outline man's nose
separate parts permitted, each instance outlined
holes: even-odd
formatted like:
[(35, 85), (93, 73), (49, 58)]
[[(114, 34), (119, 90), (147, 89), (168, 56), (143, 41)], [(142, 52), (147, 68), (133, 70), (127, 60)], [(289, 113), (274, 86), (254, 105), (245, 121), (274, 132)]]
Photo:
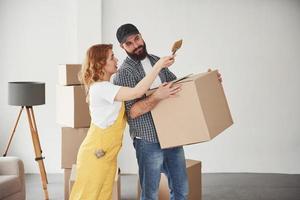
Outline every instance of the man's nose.
[(138, 48), (139, 44), (138, 46), (138, 43), (134, 42), (133, 44), (135, 49)]

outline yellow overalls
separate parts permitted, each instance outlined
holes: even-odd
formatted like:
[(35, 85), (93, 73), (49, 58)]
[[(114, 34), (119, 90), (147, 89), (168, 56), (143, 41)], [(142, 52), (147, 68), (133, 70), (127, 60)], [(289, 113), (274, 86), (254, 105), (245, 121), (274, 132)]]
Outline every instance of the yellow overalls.
[(76, 179), (70, 195), (70, 200), (111, 200), (115, 174), (117, 169), (117, 159), (118, 153), (122, 145), (123, 133), (125, 128), (126, 122), (124, 103), (122, 105), (119, 114), (115, 123), (107, 128), (103, 129), (93, 124), (90, 127), (86, 137), (80, 147), (77, 157)]

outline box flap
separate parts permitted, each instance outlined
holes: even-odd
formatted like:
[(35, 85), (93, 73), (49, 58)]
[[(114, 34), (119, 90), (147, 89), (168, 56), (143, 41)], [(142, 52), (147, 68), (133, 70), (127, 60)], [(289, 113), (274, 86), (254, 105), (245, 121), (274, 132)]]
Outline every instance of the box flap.
[[(170, 82), (177, 83), (183, 81), (187, 79), (193, 75), (192, 73), (187, 75), (186, 75), (178, 79), (172, 81)], [(156, 88), (149, 89), (146, 93), (146, 96), (148, 96), (152, 94), (158, 87), (154, 87)]]
[[(173, 81), (170, 82), (177, 83), (183, 83), (193, 81), (199, 78), (200, 77), (210, 73), (212, 73), (218, 70), (214, 70), (210, 72), (207, 72), (195, 74), (192, 73), (182, 77)], [(146, 96), (148, 96), (154, 93), (155, 91), (158, 87), (150, 89), (146, 92)]]
[(214, 71), (200, 73), (190, 76), (185, 79), (179, 81), (179, 83), (182, 83), (196, 80), (197, 79), (200, 77), (204, 76), (208, 74), (213, 73), (219, 70), (212, 70)]

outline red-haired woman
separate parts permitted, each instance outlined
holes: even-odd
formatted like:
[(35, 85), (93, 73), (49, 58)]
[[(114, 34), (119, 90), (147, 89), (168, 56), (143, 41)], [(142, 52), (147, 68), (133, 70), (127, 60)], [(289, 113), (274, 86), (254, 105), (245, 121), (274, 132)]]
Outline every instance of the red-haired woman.
[[(122, 144), (123, 133), (125, 128), (126, 120), (124, 110), (124, 101), (138, 98), (144, 95), (160, 72), (161, 68), (168, 67), (174, 63), (174, 56), (167, 56), (162, 58), (153, 66), (152, 71), (133, 88), (118, 86), (110, 82), (111, 76), (117, 72), (117, 64), (118, 60), (114, 55), (112, 49), (112, 45), (102, 44), (92, 46), (88, 49), (85, 62), (79, 75), (80, 80), (84, 84), (87, 94), (87, 99), (89, 103), (89, 107), (91, 118), (91, 125), (86, 137), (80, 147), (77, 158), (77, 176), (70, 195), (70, 200), (111, 200), (112, 196), (112, 191), (115, 173), (117, 169), (117, 156)], [(174, 86), (164, 87), (163, 95), (172, 96), (180, 90), (180, 86)]]

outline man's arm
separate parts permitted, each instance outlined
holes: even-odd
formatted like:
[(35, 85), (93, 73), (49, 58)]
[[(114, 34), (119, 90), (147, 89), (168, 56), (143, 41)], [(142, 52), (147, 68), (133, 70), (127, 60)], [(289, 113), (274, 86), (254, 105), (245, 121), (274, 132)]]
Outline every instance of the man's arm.
[(144, 99), (136, 102), (137, 103), (134, 103), (130, 110), (129, 114), (132, 119), (136, 118), (150, 111), (158, 104), (160, 100), (154, 97), (156, 96), (152, 94)]
[(162, 83), (157, 90), (151, 95), (142, 100), (138, 101), (131, 106), (129, 113), (130, 118), (134, 119), (152, 110), (161, 100), (171, 97), (176, 97), (176, 93), (180, 91), (181, 89), (181, 84), (173, 85), (173, 83)]
[[(150, 111), (163, 99), (169, 97), (176, 96), (176, 93), (180, 90), (180, 86), (171, 88), (171, 85), (164, 83), (151, 95), (143, 99), (138, 99), (127, 101), (125, 101), (126, 112), (127, 116), (128, 117), (132, 119), (136, 118)], [(128, 71), (125, 69), (120, 69), (116, 74), (115, 78), (114, 79), (114, 84), (122, 86), (130, 87), (134, 87), (137, 83), (137, 82), (133, 76), (133, 73)], [(164, 72), (167, 77), (167, 81), (172, 81), (169, 79), (176, 79), (176, 76), (171, 73), (168, 69), (163, 69), (167, 71), (168, 72)]]
[[(128, 115), (129, 113), (129, 117), (133, 119), (138, 117), (146, 113), (151, 111), (162, 99), (156, 96), (158, 95), (154, 93), (153, 94), (149, 96), (144, 99), (140, 100), (136, 102), (132, 105), (131, 106)], [(168, 68), (164, 68), (163, 71), (166, 77), (167, 83), (176, 79), (176, 77)], [(170, 96), (175, 96), (175, 94), (174, 94)], [(179, 90), (176, 92), (177, 93)]]

